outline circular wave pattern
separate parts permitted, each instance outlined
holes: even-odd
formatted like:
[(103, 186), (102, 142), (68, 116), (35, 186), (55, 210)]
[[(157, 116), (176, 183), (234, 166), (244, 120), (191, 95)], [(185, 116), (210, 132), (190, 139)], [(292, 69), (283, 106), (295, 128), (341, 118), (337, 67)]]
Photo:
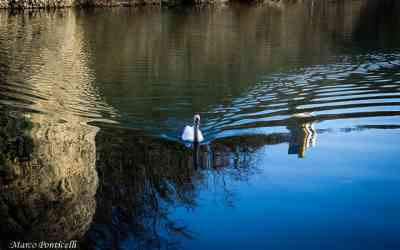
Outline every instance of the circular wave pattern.
[[(111, 123), (115, 126), (144, 130), (151, 134), (177, 140), (184, 125), (191, 123), (194, 111), (202, 114), (202, 130), (208, 141), (230, 135), (263, 134), (278, 130), (285, 130), (294, 122), (318, 123), (324, 121), (332, 121), (329, 126), (341, 128), (353, 127), (357, 124), (368, 126), (397, 126), (400, 112), (400, 55), (397, 51), (389, 53), (372, 52), (368, 54), (338, 56), (332, 55), (319, 65), (305, 66), (301, 64), (289, 65), (293, 70), (274, 70), (272, 74), (258, 72), (263, 62), (256, 63), (247, 58), (249, 64), (241, 63), (235, 68), (212, 66), (215, 74), (207, 66), (199, 75), (179, 74), (187, 65), (177, 59), (184, 66), (175, 69), (178, 73), (171, 74), (173, 70), (157, 71), (153, 60), (130, 61), (129, 53), (123, 54), (128, 58), (123, 62), (120, 57), (112, 58), (117, 66), (108, 65), (110, 53), (105, 53), (102, 60), (93, 48), (96, 44), (90, 44), (91, 38), (72, 13), (66, 12), (70, 17), (56, 18), (49, 14), (35, 19), (28, 25), (22, 25), (23, 18), (8, 16), (0, 23), (0, 106), (29, 113), (39, 113), (57, 120), (69, 121)], [(259, 67), (256, 72), (235, 72), (245, 66), (249, 68), (255, 64)], [(258, 81), (245, 82), (259, 73)], [(198, 79), (210, 72), (203, 82)], [(356, 118), (359, 123), (346, 122)], [(230, 83), (233, 78), (240, 78), (234, 83)], [(147, 51), (142, 58), (152, 59), (147, 57)], [(159, 76), (152, 73), (164, 72)], [(180, 51), (178, 45), (173, 51)], [(304, 65), (314, 65), (310, 62)], [(116, 51), (122, 50), (117, 46)]]
[(259, 133), (261, 128), (285, 127), (293, 118), (301, 118), (313, 122), (357, 118), (400, 116), (400, 54), (378, 54), (359, 56), (355, 60), (351, 58), (343, 58), (340, 63), (329, 65), (319, 65), (307, 68), (302, 68), (291, 72), (274, 74), (265, 77), (244, 95), (233, 100), (230, 106), (216, 108), (209, 113), (210, 119), (205, 129), (218, 137), (235, 134), (252, 133)]
[(0, 105), (26, 113), (39, 113), (44, 115), (48, 118), (52, 117), (57, 120), (86, 122), (93, 120), (112, 122), (112, 118), (117, 116), (115, 110), (103, 100), (95, 85), (96, 77), (90, 66), (90, 59), (86, 40), (78, 23), (70, 11), (57, 13), (65, 18), (47, 13), (39, 14), (30, 20), (29, 25), (23, 25), (25, 16), (21, 15), (14, 16), (10, 15), (3, 15), (4, 21), (0, 23)]

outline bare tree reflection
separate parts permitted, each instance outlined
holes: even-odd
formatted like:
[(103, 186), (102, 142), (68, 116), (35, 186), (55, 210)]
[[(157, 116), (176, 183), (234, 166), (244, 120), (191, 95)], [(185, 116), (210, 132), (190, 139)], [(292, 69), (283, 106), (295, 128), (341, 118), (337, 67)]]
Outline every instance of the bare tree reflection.
[(200, 176), (191, 165), (191, 152), (183, 146), (169, 142), (144, 136), (139, 136), (131, 131), (120, 131), (113, 133), (105, 128), (97, 137), (96, 141), (98, 148), (97, 168), (100, 181), (100, 185), (97, 195), (97, 201), (101, 204), (96, 211), (95, 220), (95, 225), (89, 234), (88, 239), (89, 245), (103, 249), (121, 249), (125, 247), (132, 249), (172, 249), (179, 246), (177, 238), (182, 237), (190, 238), (194, 236), (184, 225), (169, 218), (170, 208), (178, 204), (182, 204), (189, 209), (196, 207), (195, 196), (196, 198), (195, 187)]
[(88, 234), (86, 244), (101, 249), (121, 249), (125, 248), (136, 249), (164, 249), (179, 248), (179, 243), (182, 238), (195, 238), (196, 234), (179, 221), (170, 218), (170, 212), (177, 206), (182, 206), (189, 210), (196, 209), (198, 192), (206, 185), (219, 186), (223, 191), (223, 202), (228, 206), (234, 206), (235, 196), (226, 180), (231, 179), (238, 181), (245, 181), (251, 175), (257, 172), (256, 165), (251, 164), (251, 152), (268, 143), (283, 141), (279, 136), (268, 137), (262, 141), (254, 141), (244, 138), (234, 138), (216, 141), (209, 145), (196, 148), (188, 147), (176, 142), (150, 137), (138, 131), (114, 129), (104, 127), (98, 134), (96, 138), (97, 158), (97, 168), (99, 179), (99, 188), (97, 194), (97, 200), (98, 206), (92, 228)]
[(180, 247), (179, 242), (184, 238), (191, 239), (196, 238), (196, 233), (187, 228), (185, 224), (170, 217), (171, 211), (178, 206), (182, 206), (189, 210), (196, 209), (199, 190), (207, 187), (211, 188), (218, 187), (223, 191), (222, 199), (226, 206), (234, 206), (235, 200), (235, 194), (231, 191), (228, 180), (245, 181), (258, 172), (257, 164), (252, 164), (253, 154), (259, 149), (268, 145), (291, 142), (294, 137), (300, 136), (304, 145), (309, 139), (304, 129), (307, 126), (300, 122), (297, 126), (293, 124), (291, 133), (280, 133), (267, 135), (247, 136), (237, 136), (215, 140), (210, 144), (197, 147), (187, 147), (180, 143), (148, 136), (139, 131), (103, 127), (96, 137), (97, 158), (96, 162), (100, 185), (96, 196), (98, 205), (93, 225), (87, 236), (86, 245), (99, 249), (171, 249)]

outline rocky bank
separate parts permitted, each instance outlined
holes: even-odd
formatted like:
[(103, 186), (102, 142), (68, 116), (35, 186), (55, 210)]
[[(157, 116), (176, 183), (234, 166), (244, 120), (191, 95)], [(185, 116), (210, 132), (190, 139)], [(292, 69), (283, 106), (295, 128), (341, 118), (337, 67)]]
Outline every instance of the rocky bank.
[(225, 0), (0, 0), (0, 8), (19, 9), (30, 9), (41, 8), (43, 9), (73, 7), (103, 7), (126, 6), (153, 5), (173, 5), (196, 4), (221, 4), (227, 1)]

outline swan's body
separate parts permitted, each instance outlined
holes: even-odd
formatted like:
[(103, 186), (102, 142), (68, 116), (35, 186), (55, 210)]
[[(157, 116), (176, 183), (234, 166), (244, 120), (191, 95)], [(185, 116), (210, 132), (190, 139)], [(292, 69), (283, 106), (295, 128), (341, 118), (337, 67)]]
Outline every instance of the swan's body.
[(292, 117), (297, 118), (308, 118), (313, 116), (313, 113), (304, 112), (302, 113), (293, 114)]
[[(187, 141), (195, 142), (194, 141), (194, 136), (195, 138), (194, 131), (194, 126), (185, 126), (182, 136), (182, 140)], [(204, 140), (204, 138), (201, 131), (199, 129), (198, 132), (198, 142), (200, 142)]]
[(185, 126), (182, 136), (182, 140), (186, 141), (195, 142), (202, 142), (204, 139), (202, 133), (199, 128), (200, 122), (200, 117), (199, 115), (195, 115), (194, 118), (194, 126)]

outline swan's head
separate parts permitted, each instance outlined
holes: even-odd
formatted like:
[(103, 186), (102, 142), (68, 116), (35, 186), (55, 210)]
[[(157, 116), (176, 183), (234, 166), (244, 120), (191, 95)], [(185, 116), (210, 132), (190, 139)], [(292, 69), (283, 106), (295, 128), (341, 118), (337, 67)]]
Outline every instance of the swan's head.
[(200, 116), (201, 115), (197, 114), (195, 115), (194, 116), (194, 124), (199, 125), (200, 123)]

